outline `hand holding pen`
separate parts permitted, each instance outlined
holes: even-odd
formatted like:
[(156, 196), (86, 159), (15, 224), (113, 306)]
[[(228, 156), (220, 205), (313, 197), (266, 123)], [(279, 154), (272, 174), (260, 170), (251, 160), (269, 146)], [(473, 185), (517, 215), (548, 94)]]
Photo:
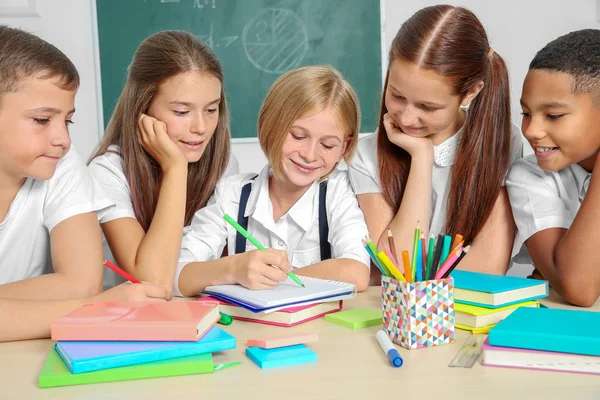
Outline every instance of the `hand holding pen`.
[[(266, 285), (270, 287), (276, 285), (278, 280), (272, 278), (277, 278), (278, 273), (271, 270), (266, 270), (263, 265), (275, 266), (293, 280), (299, 285), (303, 287), (305, 286), (301, 280), (291, 271), (291, 266), (289, 263), (286, 252), (271, 249), (267, 252), (265, 247), (261, 244), (241, 226), (226, 213), (224, 219), (259, 250), (259, 252), (250, 252), (244, 253), (249, 259), (247, 260), (253, 264), (248, 264), (250, 273), (249, 277), (255, 278), (259, 285)], [(274, 285), (268, 284), (274, 281)], [(258, 272), (261, 276), (256, 275)], [(251, 287), (244, 285), (245, 286), (252, 289)], [(254, 268), (249, 267), (254, 266)]]

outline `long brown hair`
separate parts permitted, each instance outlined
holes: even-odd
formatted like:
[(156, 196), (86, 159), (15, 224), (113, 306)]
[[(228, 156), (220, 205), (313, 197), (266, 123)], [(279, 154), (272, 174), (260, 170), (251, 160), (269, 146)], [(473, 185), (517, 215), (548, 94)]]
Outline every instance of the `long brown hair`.
[[(469, 107), (452, 169), (445, 227), (447, 233), (464, 235), (465, 241), (470, 242), (478, 235), (490, 215), (500, 191), (509, 162), (511, 123), (508, 72), (503, 59), (491, 49), (483, 26), (472, 12), (464, 8), (445, 5), (424, 8), (417, 12), (403, 24), (393, 40), (389, 56), (389, 63), (398, 58), (435, 72), (446, 78), (456, 94), (462, 97), (481, 80), (485, 86), (472, 101)], [(380, 111), (378, 133), (378, 165), (384, 198), (395, 213), (399, 210), (410, 168), (411, 158), (407, 152), (388, 140), (382, 118), (387, 112), (385, 99), (389, 76), (389, 66)]]
[[(129, 184), (135, 216), (146, 232), (154, 215), (158, 198), (161, 172), (159, 164), (143, 148), (138, 139), (138, 119), (142, 113), (146, 113), (158, 90), (159, 84), (178, 74), (194, 71), (209, 74), (219, 79), (223, 84), (223, 74), (221, 65), (213, 51), (204, 43), (189, 33), (182, 31), (162, 31), (148, 37), (139, 46), (128, 69), (128, 77), (104, 136), (97, 150), (90, 160), (107, 152), (110, 145), (119, 145), (124, 167), (124, 172)], [(230, 148), (230, 136), (229, 119), (224, 90), (222, 86), (218, 122), (215, 132), (200, 160), (188, 165), (186, 210), (185, 215), (185, 225), (189, 225), (195, 212), (205, 206), (215, 187), (227, 167)]]

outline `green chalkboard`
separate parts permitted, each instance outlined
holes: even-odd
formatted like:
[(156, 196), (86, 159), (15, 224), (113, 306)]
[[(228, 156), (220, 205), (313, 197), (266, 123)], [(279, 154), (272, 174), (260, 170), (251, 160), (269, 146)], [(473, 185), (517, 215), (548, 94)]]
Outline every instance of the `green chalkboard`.
[(189, 31), (207, 43), (216, 53), (224, 66), (225, 88), (230, 109), (232, 134), (234, 138), (256, 138), (256, 121), (260, 106), (271, 84), (284, 72), (304, 65), (327, 64), (337, 68), (352, 85), (358, 94), (362, 111), (361, 132), (374, 131), (381, 89), (381, 29), (379, 0), (96, 0), (97, 9), (104, 117), (105, 127), (126, 79), (127, 68), (137, 47), (144, 38), (160, 30), (177, 29)]

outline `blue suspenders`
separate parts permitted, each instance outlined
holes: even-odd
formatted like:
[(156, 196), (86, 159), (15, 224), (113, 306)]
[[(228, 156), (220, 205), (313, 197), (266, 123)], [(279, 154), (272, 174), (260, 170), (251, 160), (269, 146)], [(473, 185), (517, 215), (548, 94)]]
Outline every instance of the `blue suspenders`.
[[(331, 259), (331, 248), (328, 239), (329, 230), (327, 218), (326, 203), (327, 181), (322, 181), (319, 186), (319, 237), (320, 245), (321, 261)], [(248, 226), (248, 218), (244, 215), (249, 197), (252, 189), (252, 181), (243, 186), (240, 197), (237, 222), (246, 230)], [(246, 242), (246, 238), (238, 232), (236, 235), (235, 254), (239, 254), (245, 252)], [(256, 179), (256, 176), (251, 179)]]

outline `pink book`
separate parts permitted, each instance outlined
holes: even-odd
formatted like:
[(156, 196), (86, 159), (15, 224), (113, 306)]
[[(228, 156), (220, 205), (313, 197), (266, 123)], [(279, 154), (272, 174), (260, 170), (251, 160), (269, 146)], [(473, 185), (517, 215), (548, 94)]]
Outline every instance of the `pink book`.
[(341, 310), (343, 305), (343, 301), (335, 302), (327, 302), (286, 308), (268, 314), (262, 313), (255, 313), (235, 305), (210, 297), (204, 297), (199, 299), (200, 302), (218, 302), (221, 312), (231, 315), (234, 319), (238, 320), (265, 324), (284, 327), (292, 327), (318, 318), (330, 313), (336, 312)]
[(87, 304), (79, 308), (57, 320), (51, 325), (51, 340), (70, 341), (198, 341), (219, 319), (219, 305), (215, 302), (177, 301), (168, 302), (151, 302), (125, 303), (107, 302)]
[(594, 356), (555, 352), (530, 350), (526, 349), (501, 347), (489, 345), (487, 338), (482, 346), (483, 352), (483, 360), (481, 364), (485, 366), (539, 370), (591, 374), (600, 374), (600, 357)]

